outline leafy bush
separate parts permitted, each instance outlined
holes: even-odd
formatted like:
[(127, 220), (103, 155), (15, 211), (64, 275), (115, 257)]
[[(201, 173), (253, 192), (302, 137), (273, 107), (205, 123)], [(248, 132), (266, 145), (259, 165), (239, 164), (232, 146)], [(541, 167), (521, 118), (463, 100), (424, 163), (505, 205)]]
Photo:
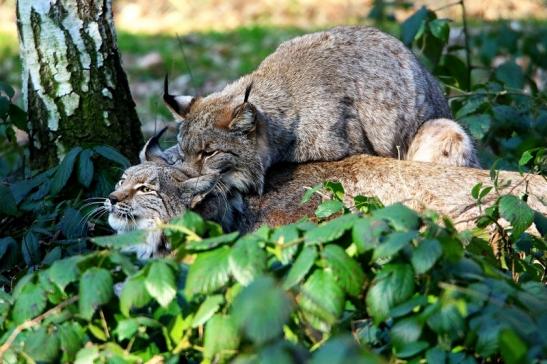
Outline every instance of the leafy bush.
[[(414, 361), (421, 358), (431, 362), (478, 362), (502, 359), (508, 363), (531, 362), (547, 355), (547, 339), (540, 330), (547, 322), (547, 290), (544, 285), (545, 242), (535, 262), (521, 264), (523, 271), (516, 281), (510, 272), (501, 269), (487, 242), (469, 234), (459, 234), (446, 219), (442, 220), (434, 214), (421, 215), (400, 204), (384, 207), (375, 199), (355, 197), (355, 207), (368, 213), (353, 213), (341, 203), (344, 192), (341, 184), (329, 182), (324, 187), (333, 197), (319, 205), (316, 215), (333, 218), (316, 224), (307, 220), (273, 229), (264, 227), (251, 234), (240, 236), (237, 232), (223, 235), (218, 225), (190, 212), (161, 227), (174, 249), (170, 258), (152, 260), (142, 264), (120, 253), (117, 248), (142, 241), (144, 232), (136, 232), (93, 239), (103, 250), (55, 261), (49, 268), (29, 274), (20, 280), (11, 294), (1, 293), (0, 322), (5, 363), (14, 363), (27, 357), (44, 362), (141, 362), (161, 357), (171, 363), (186, 361), (224, 362), (232, 359), (238, 362), (381, 362), (382, 358)], [(528, 241), (535, 240), (524, 231), (533, 221), (520, 218), (531, 211), (522, 200), (511, 196), (499, 198), (500, 215), (513, 214), (512, 235)]]

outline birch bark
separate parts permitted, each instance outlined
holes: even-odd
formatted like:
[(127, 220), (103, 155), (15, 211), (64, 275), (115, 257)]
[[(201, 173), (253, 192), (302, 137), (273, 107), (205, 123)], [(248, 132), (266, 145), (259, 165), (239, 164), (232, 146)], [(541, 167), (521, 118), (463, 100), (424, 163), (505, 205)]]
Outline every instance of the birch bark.
[(116, 148), (135, 162), (143, 142), (140, 125), (130, 93), (126, 76), (121, 66), (112, 15), (111, 0), (17, 0), (17, 22), (23, 71), (22, 78), (24, 103), (28, 113), (31, 161), (33, 167), (43, 168), (56, 164), (59, 154), (73, 147), (107, 144)]

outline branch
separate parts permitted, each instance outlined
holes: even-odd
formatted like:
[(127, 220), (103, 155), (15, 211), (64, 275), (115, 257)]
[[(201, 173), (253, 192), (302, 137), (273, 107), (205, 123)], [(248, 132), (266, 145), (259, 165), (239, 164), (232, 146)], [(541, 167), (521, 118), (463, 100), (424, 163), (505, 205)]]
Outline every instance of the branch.
[(78, 301), (79, 296), (74, 296), (61, 303), (42, 314), (38, 316), (31, 320), (28, 320), (18, 325), (10, 335), (4, 344), (0, 348), (0, 361), (1, 361), (5, 353), (11, 346), (19, 334), (23, 331), (38, 325), (42, 321), (46, 318), (55, 314), (59, 312), (64, 308)]

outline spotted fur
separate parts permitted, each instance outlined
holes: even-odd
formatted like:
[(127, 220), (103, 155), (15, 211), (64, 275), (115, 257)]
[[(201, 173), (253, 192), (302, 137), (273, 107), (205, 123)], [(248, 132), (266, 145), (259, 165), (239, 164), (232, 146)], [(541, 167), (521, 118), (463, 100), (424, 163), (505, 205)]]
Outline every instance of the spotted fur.
[(229, 195), (227, 189), (219, 178), (219, 174), (211, 174), (190, 178), (180, 169), (181, 161), (178, 157), (177, 146), (163, 151), (159, 144), (160, 137), (165, 132), (165, 128), (147, 142), (140, 154), (141, 164), (128, 168), (123, 174), (114, 191), (105, 202), (103, 208), (109, 212), (108, 221), (111, 227), (119, 233), (137, 229), (143, 229), (148, 230), (147, 241), (142, 244), (133, 246), (127, 250), (135, 252), (140, 259), (146, 259), (152, 256), (161, 255), (170, 249), (165, 243), (164, 238), (161, 232), (157, 227), (158, 223), (165, 223), (192, 207), (206, 218), (219, 222), (226, 231), (245, 229), (247, 220), (238, 216), (245, 216), (245, 206), (241, 200), (236, 197)]
[(115, 191), (111, 193), (105, 202), (105, 206), (109, 213), (108, 221), (111, 227), (119, 233), (139, 229), (148, 230), (147, 241), (142, 244), (132, 246), (126, 250), (136, 252), (137, 256), (142, 259), (165, 253), (169, 248), (165, 243), (160, 230), (155, 230), (158, 223), (164, 223), (181, 214), (190, 207), (196, 204), (210, 191), (214, 188), (217, 181), (216, 176), (206, 176), (190, 179), (179, 169), (168, 165), (163, 165), (156, 162), (144, 162), (126, 170), (117, 185)]

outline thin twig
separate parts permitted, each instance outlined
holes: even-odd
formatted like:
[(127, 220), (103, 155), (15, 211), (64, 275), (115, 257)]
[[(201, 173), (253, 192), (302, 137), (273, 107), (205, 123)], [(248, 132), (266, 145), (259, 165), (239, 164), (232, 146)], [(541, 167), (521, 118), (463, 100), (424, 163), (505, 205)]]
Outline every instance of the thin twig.
[(197, 86), (194, 78), (187, 58), (184, 49), (184, 45), (181, 37), (178, 33), (176, 36), (183, 59), (183, 61), (190, 77), (191, 83), (194, 90), (194, 94), (197, 95)]
[(459, 0), (454, 2), (446, 4), (437, 8), (433, 9), (433, 12), (437, 12), (441, 10), (443, 10), (450, 7), (458, 5), (461, 3), (461, 0)]
[(72, 304), (78, 300), (79, 296), (78, 295), (70, 298), (31, 320), (26, 321), (17, 326), (11, 334), (6, 341), (0, 348), (0, 361), (2, 360), (3, 356), (13, 343), (17, 337), (21, 332), (25, 330), (33, 327), (37, 325), (46, 318), (55, 314), (62, 310), (64, 308)]
[(471, 85), (471, 54), (469, 40), (469, 36), (468, 29), (466, 12), (465, 7), (464, 0), (460, 0), (462, 11), (463, 28), (464, 36), (465, 37), (464, 42), (466, 53), (467, 75), (467, 88), (469, 91), (469, 89)]

